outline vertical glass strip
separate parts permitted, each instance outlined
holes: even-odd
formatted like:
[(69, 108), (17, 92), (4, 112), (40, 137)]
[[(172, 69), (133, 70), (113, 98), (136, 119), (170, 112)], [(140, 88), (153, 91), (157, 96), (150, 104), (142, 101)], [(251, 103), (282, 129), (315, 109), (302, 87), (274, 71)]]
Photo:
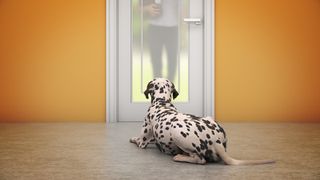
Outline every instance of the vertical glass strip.
[(175, 101), (180, 102), (188, 102), (189, 98), (189, 25), (183, 21), (183, 18), (188, 17), (189, 17), (189, 0), (181, 0), (179, 6), (179, 16), (180, 14), (179, 21), (179, 49), (178, 66), (178, 70), (177, 74), (179, 74), (177, 80), (179, 95)]
[(144, 73), (143, 69), (144, 65), (143, 61), (144, 59), (143, 55), (144, 43), (144, 30), (143, 26), (144, 22), (143, 4), (143, 0), (140, 0), (139, 5), (140, 3), (140, 21), (141, 19), (140, 28), (140, 44), (141, 42), (140, 49), (141, 64), (140, 83), (140, 92), (143, 93), (143, 88), (144, 90), (143, 83), (143, 79)]
[(132, 67), (132, 77), (131, 102), (136, 102), (143, 98), (142, 93), (142, 79), (141, 79), (143, 71), (142, 66), (143, 61), (142, 58), (143, 53), (141, 39), (144, 38), (140, 35), (143, 33), (142, 30), (143, 25), (141, 16), (143, 16), (143, 11), (139, 10), (144, 6), (142, 4), (143, 0), (131, 0), (132, 12), (131, 11), (132, 20), (131, 24), (132, 24), (131, 28), (132, 36), (132, 45), (131, 43), (132, 51), (131, 63)]
[(177, 2), (179, 3), (178, 10), (179, 13), (178, 14), (179, 18), (178, 16), (178, 33), (179, 31), (178, 40), (178, 51), (179, 53), (177, 55), (177, 73), (176, 75), (178, 79), (177, 90), (178, 91), (180, 91), (181, 84), (180, 83), (180, 76), (181, 76), (180, 72), (181, 56), (180, 58), (181, 44), (181, 19), (183, 18), (182, 15), (182, 5), (183, 5), (181, 1)]
[(131, 59), (132, 71), (132, 97), (131, 102), (148, 102), (143, 93), (147, 83), (155, 77), (171, 78), (173, 82), (176, 86), (180, 94), (175, 101), (180, 102), (188, 102), (189, 92), (188, 82), (189, 80), (189, 37), (188, 24), (184, 23), (183, 18), (189, 16), (189, 0), (131, 0), (132, 8), (132, 55)]

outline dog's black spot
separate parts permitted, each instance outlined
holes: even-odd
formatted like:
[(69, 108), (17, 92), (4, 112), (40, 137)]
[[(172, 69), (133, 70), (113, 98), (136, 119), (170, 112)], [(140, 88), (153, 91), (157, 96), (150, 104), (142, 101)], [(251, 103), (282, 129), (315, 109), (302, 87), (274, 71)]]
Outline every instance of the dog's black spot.
[(164, 129), (169, 130), (169, 127), (167, 127)]
[(216, 143), (221, 144), (221, 141), (219, 140), (217, 140)]
[(194, 131), (194, 133), (199, 139), (199, 136), (197, 132), (198, 131)]
[(187, 134), (185, 134), (185, 133), (181, 131), (182, 132), (180, 132), (183, 137), (186, 138)]
[(200, 125), (196, 124), (196, 126), (201, 133), (202, 131), (202, 127)]
[(155, 126), (155, 129), (157, 129), (159, 125), (157, 123)]
[(159, 133), (162, 134), (163, 132), (163, 130), (160, 130)]
[(221, 132), (223, 133), (225, 139), (226, 135), (226, 134), (223, 128), (218, 124), (217, 124)]
[(225, 143), (224, 141), (223, 145), (225, 149), (226, 152), (227, 146), (226, 141)]
[(179, 120), (175, 117), (174, 117), (169, 120), (172, 122), (178, 121)]
[(180, 124), (178, 122), (177, 124), (179, 127), (180, 128), (184, 127)]
[(200, 144), (201, 151), (202, 150), (206, 149), (204, 148), (206, 147), (202, 144)]
[(199, 146), (197, 146), (196, 149), (198, 152), (201, 152), (201, 150)]
[(146, 129), (145, 128), (144, 133), (147, 133), (148, 131), (148, 129)]
[(164, 91), (162, 86), (160, 89), (160, 93), (163, 93)]
[(204, 120), (206, 119), (202, 120), (205, 124), (207, 128), (208, 127), (210, 129), (214, 130), (215, 128), (211, 123), (209, 120)]
[(210, 139), (209, 141), (209, 145), (212, 145), (213, 143)]
[(206, 134), (206, 136), (209, 140), (210, 139), (210, 135), (208, 134)]
[(207, 143), (209, 142), (206, 142), (201, 139), (200, 140), (200, 148), (203, 150), (208, 149)]
[(210, 124), (210, 121), (203, 119), (202, 121), (206, 124)]
[(143, 137), (143, 141), (146, 141), (147, 140), (146, 137)]
[(210, 150), (206, 150), (205, 153), (204, 157), (206, 161), (211, 162), (215, 161), (214, 160), (213, 153), (213, 151), (209, 149)]
[(212, 134), (215, 135), (215, 133), (212, 129)]
[(193, 147), (197, 147), (196, 146), (193, 142), (192, 145)]

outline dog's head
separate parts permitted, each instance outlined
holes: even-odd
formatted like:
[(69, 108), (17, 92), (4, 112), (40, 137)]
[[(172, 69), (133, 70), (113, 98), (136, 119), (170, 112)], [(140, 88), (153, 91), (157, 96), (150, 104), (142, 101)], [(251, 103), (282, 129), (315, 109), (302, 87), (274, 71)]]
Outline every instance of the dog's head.
[(149, 82), (145, 91), (144, 92), (145, 95), (148, 100), (150, 94), (151, 98), (151, 103), (152, 103), (158, 100), (166, 101), (170, 102), (171, 100), (171, 93), (174, 100), (179, 94), (175, 88), (174, 84), (168, 80), (164, 78), (156, 78)]

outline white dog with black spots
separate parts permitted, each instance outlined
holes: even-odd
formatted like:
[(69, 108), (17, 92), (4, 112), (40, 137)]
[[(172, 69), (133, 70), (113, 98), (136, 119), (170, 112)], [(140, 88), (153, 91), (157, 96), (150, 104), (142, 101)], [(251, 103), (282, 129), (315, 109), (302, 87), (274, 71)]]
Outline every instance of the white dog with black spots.
[(192, 115), (178, 112), (177, 110), (171, 102), (172, 97), (174, 100), (179, 94), (175, 88), (174, 84), (168, 80), (163, 78), (156, 78), (148, 83), (146, 91), (144, 93), (147, 99), (151, 95), (151, 103), (144, 121), (140, 136), (131, 138), (130, 142), (135, 143), (140, 148), (146, 148), (149, 143), (155, 143), (159, 150), (170, 155), (174, 155), (173, 160), (180, 162), (186, 162), (200, 164), (204, 164), (207, 162), (217, 162), (223, 160), (225, 164), (232, 165), (266, 164), (276, 162), (272, 160), (238, 160), (231, 157), (226, 153), (226, 145), (227, 141), (226, 134), (222, 127), (210, 117), (199, 117)]

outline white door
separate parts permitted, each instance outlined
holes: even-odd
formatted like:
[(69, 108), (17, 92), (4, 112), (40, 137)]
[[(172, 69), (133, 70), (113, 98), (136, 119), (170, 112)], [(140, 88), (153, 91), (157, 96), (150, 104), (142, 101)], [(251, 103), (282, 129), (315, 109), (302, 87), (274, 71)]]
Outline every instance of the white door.
[(204, 21), (204, 1), (200, 0), (118, 0), (116, 5), (117, 13), (117, 36), (115, 40), (117, 44), (116, 52), (117, 56), (117, 90), (116, 97), (117, 108), (116, 112), (118, 121), (142, 121), (150, 103), (150, 99), (146, 99), (143, 93), (149, 81), (156, 77), (165, 77), (172, 81), (180, 94), (173, 102), (179, 111), (200, 116), (204, 116), (205, 110), (204, 95), (212, 92), (205, 92), (205, 76), (204, 72), (206, 71), (204, 60), (205, 53), (204, 46)]

